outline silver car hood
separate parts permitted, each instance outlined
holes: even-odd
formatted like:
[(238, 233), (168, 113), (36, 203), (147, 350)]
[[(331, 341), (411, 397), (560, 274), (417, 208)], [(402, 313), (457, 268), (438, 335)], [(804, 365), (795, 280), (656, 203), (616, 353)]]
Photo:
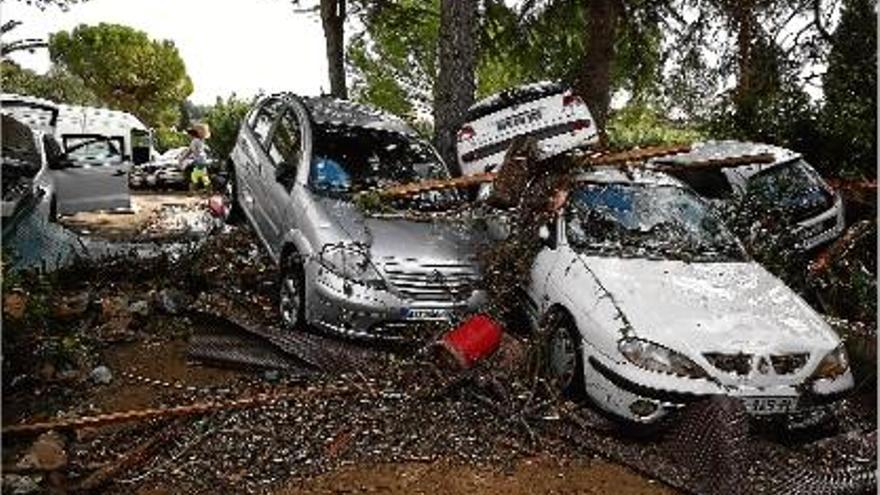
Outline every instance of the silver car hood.
[[(390, 261), (451, 265), (471, 265), (476, 269), (477, 265), (476, 256), (479, 239), (472, 229), (459, 222), (448, 219), (439, 218), (432, 221), (416, 221), (399, 218), (378, 218), (366, 217), (360, 209), (350, 202), (320, 197), (317, 202), (330, 221), (347, 237), (348, 242), (358, 243), (368, 247), (373, 261), (380, 265)], [(330, 225), (324, 225), (325, 228), (334, 229)]]
[(758, 351), (799, 352), (804, 350), (833, 349), (840, 339), (822, 318), (788, 287), (756, 263), (686, 263), (681, 261), (607, 258), (581, 255), (580, 259), (602, 284), (631, 324), (635, 335), (662, 344), (697, 351), (741, 352)]

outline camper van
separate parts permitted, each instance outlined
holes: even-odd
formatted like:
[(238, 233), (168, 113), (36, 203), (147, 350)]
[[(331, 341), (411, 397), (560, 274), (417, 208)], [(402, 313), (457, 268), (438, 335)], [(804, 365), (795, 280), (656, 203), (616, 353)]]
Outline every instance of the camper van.
[(44, 135), (52, 136), (60, 146), (59, 152), (50, 154), (46, 164), (53, 184), (55, 211), (61, 215), (84, 211), (126, 209), (130, 207), (128, 176), (132, 164), (145, 163), (154, 155), (150, 130), (139, 120), (129, 113), (99, 108), (57, 104), (48, 100), (12, 94), (3, 94), (0, 98), (0, 112)]

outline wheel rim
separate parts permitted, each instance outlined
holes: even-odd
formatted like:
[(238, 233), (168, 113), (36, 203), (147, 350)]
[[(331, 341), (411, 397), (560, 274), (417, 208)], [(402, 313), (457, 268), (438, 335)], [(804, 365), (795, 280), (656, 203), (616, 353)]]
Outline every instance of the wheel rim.
[(297, 282), (292, 274), (284, 276), (281, 283), (280, 296), (280, 311), (284, 325), (289, 328), (293, 328), (297, 326), (299, 322), (299, 309), (301, 306), (301, 300), (302, 294)]
[(555, 328), (550, 338), (549, 359), (550, 370), (554, 378), (558, 381), (560, 388), (564, 390), (568, 388), (573, 381), (577, 365), (577, 348), (571, 337), (570, 333), (564, 325), (560, 325)]

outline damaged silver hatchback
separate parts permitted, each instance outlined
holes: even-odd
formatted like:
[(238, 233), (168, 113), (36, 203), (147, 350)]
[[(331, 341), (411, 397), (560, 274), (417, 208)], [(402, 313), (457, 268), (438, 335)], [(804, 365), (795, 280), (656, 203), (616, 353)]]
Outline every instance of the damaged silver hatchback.
[[(244, 120), (231, 159), (230, 193), (281, 271), (279, 302), (283, 324), (291, 329), (307, 323), (325, 331), (360, 337), (399, 338), (418, 322), (447, 320), (457, 312), (475, 311), (486, 299), (478, 287), (479, 275), (474, 234), (449, 222), (414, 220), (398, 214), (371, 214), (360, 199), (381, 188), (425, 179), (448, 178), (448, 170), (434, 149), (399, 119), (358, 104), (324, 97), (318, 98), (281, 94), (260, 99)], [(442, 210), (452, 192), (431, 193), (411, 199), (414, 204), (430, 203), (434, 211)]]

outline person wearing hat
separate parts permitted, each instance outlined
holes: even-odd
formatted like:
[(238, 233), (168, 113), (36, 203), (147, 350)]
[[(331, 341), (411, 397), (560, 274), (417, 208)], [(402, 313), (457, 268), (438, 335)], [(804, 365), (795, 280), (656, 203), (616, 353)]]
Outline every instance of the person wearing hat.
[(191, 191), (200, 185), (208, 191), (211, 187), (211, 183), (207, 168), (207, 163), (208, 159), (204, 140), (210, 138), (210, 130), (207, 124), (194, 124), (187, 132), (192, 138), (190, 145), (184, 153), (179, 157), (179, 161), (182, 167), (186, 160), (190, 161), (192, 165), (192, 170), (190, 174), (190, 185)]

